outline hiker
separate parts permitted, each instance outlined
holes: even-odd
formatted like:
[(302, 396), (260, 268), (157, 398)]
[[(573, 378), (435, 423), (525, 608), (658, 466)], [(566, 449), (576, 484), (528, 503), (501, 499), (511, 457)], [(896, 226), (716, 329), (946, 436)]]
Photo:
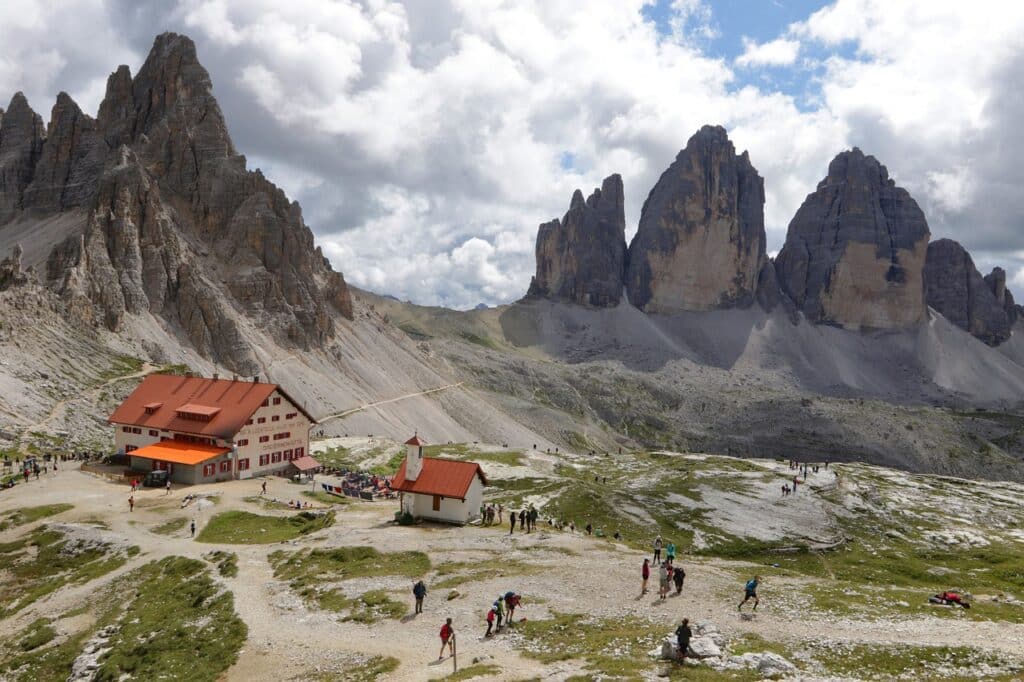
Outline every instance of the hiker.
[(642, 588), (641, 597), (648, 592), (647, 586), (650, 574), (650, 569), (649, 560), (645, 557), (643, 561), (641, 572), (642, 576)]
[(531, 505), (529, 515), (530, 513), (530, 525), (531, 529), (536, 530), (536, 522), (538, 518), (539, 514), (533, 505)]
[(519, 512), (519, 523), (521, 531), (529, 532), (529, 528), (527, 526), (527, 513), (525, 509), (524, 509)]
[(506, 614), (506, 607), (504, 598), (500, 595), (494, 603), (496, 610), (497, 626), (496, 630), (499, 631), (502, 629)]
[(510, 534), (511, 536), (514, 532), (516, 524), (516, 514), (514, 511), (510, 511)]
[(588, 535), (592, 535), (593, 531), (593, 527), (591, 522), (588, 521), (587, 526), (586, 524), (585, 530)]
[(653, 545), (654, 548), (653, 563), (657, 565), (660, 563), (661, 552), (663, 544), (662, 538), (659, 534), (655, 539)]
[(673, 566), (673, 581), (676, 587), (676, 593), (678, 596), (681, 592), (685, 578), (685, 570), (680, 566), (677, 567)]
[(507, 625), (511, 626), (514, 612), (520, 604), (521, 600), (520, 595), (513, 592), (509, 592), (505, 594), (506, 617), (506, 621)]
[(671, 564), (667, 561), (662, 563), (659, 569), (659, 597), (661, 601), (666, 599), (669, 587), (669, 581), (671, 573)]
[(266, 495), (267, 491), (267, 482), (265, 479), (261, 484), (261, 495)]
[(132, 512), (134, 508), (134, 497), (135, 496), (131, 495), (128, 500), (130, 513), (131, 512)]
[(422, 613), (423, 601), (424, 597), (427, 592), (427, 588), (422, 580), (418, 580), (414, 585), (412, 590), (415, 598), (415, 613), (417, 614)]
[(757, 594), (757, 589), (761, 581), (761, 577), (755, 574), (754, 578), (747, 582), (745, 586), (745, 596), (738, 606), (738, 610), (741, 611), (743, 605), (749, 600), (753, 598), (754, 602), (753, 610), (755, 611), (759, 603), (759, 598)]
[(680, 661), (684, 663), (688, 653), (689, 643), (692, 636), (692, 631), (688, 625), (689, 621), (685, 617), (675, 632), (677, 639), (677, 643)]
[(134, 478), (131, 482), (131, 492), (133, 493), (137, 490), (138, 484), (138, 480)]
[(496, 615), (497, 603), (494, 603), (488, 611), (486, 615), (487, 627), (485, 637), (492, 637), (492, 630), (494, 623)]
[(674, 561), (676, 554), (676, 547), (673, 542), (670, 541), (666, 547), (666, 558), (670, 565)]
[(792, 490), (794, 494), (797, 490), (797, 487), (799, 482), (798, 480), (798, 476), (794, 476), (792, 482)]
[(196, 524), (194, 519), (192, 519), (190, 523), (190, 537), (194, 538), (195, 536)]
[(502, 517), (503, 509), (504, 511), (503, 505), (499, 503), (497, 509), (497, 513), (498, 523), (499, 525), (503, 523)]
[(166, 482), (165, 496), (170, 494), (171, 490), (171, 481), (169, 477), (168, 478)]
[(440, 652), (438, 660), (443, 660), (445, 647), (448, 646), (450, 654), (454, 655), (455, 634), (451, 618), (447, 618), (445, 623), (440, 630), (441, 646)]

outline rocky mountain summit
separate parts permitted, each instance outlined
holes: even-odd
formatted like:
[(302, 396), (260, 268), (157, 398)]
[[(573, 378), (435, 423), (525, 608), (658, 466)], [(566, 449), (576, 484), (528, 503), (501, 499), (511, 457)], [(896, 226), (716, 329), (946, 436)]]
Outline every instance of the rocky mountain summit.
[(723, 127), (704, 126), (694, 135), (654, 186), (644, 204), (637, 233), (630, 244), (626, 282), (630, 301), (645, 312), (667, 313), (750, 306), (754, 301), (760, 272), (765, 259), (764, 200), (763, 180), (751, 163), (747, 152), (738, 156)]
[(531, 282), (528, 296), (547, 298), (598, 307), (616, 306), (622, 297), (626, 263), (624, 200), (622, 180), (617, 173), (603, 180), (601, 189), (596, 189), (585, 201), (579, 189), (574, 193), (568, 211), (560, 222), (556, 219), (541, 225), (538, 232), (536, 250), (537, 272)]
[(39, 231), (33, 224), (50, 225), (52, 216), (62, 215), (49, 251), (42, 249), (46, 285), (63, 299), (69, 316), (82, 323), (120, 331), (127, 317), (151, 313), (210, 359), (236, 372), (251, 373), (257, 365), (245, 337), (250, 324), (285, 346), (310, 349), (323, 347), (335, 337), (334, 314), (352, 318), (351, 298), (341, 273), (334, 272), (315, 244), (298, 206), (258, 171), (247, 171), (245, 157), (236, 153), (206, 71), (198, 61), (194, 44), (185, 36), (167, 33), (158, 36), (148, 57), (134, 79), (126, 65), (111, 73), (97, 119), (87, 116), (66, 93), (59, 94), (46, 130), (21, 93), (16, 94), (0, 122), (0, 242)]
[[(999, 268), (984, 279), (977, 270), (970, 255), (958, 242), (948, 239), (940, 239), (929, 243), (925, 268), (925, 282), (927, 294), (927, 304), (955, 324), (991, 346), (996, 346), (1009, 338), (1016, 315), (1012, 300), (1005, 288), (1005, 273)], [(1010, 307), (1010, 315), (1004, 306), (1008, 300)], [(1003, 301), (996, 298), (1001, 294)]]
[(930, 232), (923, 212), (905, 189), (896, 186), (885, 166), (856, 148), (840, 153), (830, 164), (827, 175), (803, 203), (790, 223), (785, 243), (775, 262), (782, 289), (809, 319), (848, 328), (887, 329), (907, 328), (918, 324), (926, 318), (923, 271)]

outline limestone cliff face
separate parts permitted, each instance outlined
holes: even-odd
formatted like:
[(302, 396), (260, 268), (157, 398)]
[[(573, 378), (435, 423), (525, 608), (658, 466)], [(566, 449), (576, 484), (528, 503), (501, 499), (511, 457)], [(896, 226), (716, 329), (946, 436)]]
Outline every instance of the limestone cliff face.
[(308, 349), (325, 346), (335, 335), (334, 313), (352, 317), (351, 299), (342, 274), (332, 271), (302, 219), (301, 208), (258, 171), (247, 171), (244, 157), (236, 153), (206, 71), (198, 61), (194, 45), (187, 37), (169, 33), (157, 37), (148, 58), (134, 79), (125, 65), (110, 75), (96, 121), (87, 115), (63, 92), (59, 97), (44, 141), (40, 121), (17, 95), (0, 123), (0, 225), (20, 211), (49, 213), (81, 208), (88, 211), (87, 227), (54, 247), (47, 264), (47, 281), (64, 296), (73, 315), (118, 330), (127, 315), (153, 313), (177, 328), (205, 355), (242, 374), (253, 373), (257, 366), (242, 332), (244, 318), (283, 344)]
[[(949, 239), (939, 239), (929, 244), (925, 269), (927, 304), (955, 324), (987, 344), (995, 346), (1009, 338), (1011, 325), (1002, 305), (997, 299), (997, 295), (977, 270), (970, 255), (959, 243)], [(1005, 297), (1005, 278), (1001, 287)]]
[(579, 189), (574, 193), (568, 211), (560, 222), (556, 219), (539, 227), (536, 247), (536, 274), (531, 283), (528, 296), (568, 301), (576, 304), (605, 307), (618, 305), (622, 295), (626, 253), (623, 185), (620, 175), (614, 174), (603, 181), (601, 189), (596, 189), (585, 201)]
[(883, 165), (857, 148), (840, 154), (830, 163), (828, 175), (806, 199), (789, 225), (786, 241), (776, 260), (776, 269), (782, 289), (811, 321), (833, 324), (848, 328), (899, 329), (919, 324), (926, 318), (923, 274), (929, 236), (928, 225), (920, 208), (905, 190), (896, 186)]
[(669, 313), (751, 305), (755, 299), (759, 276), (765, 260), (764, 201), (763, 180), (751, 164), (748, 154), (737, 155), (723, 127), (704, 126), (690, 140), (653, 188), (644, 204), (637, 232), (629, 248), (626, 284), (630, 301), (646, 312)]
[(42, 153), (44, 137), (44, 130), (41, 118), (32, 110), (23, 94), (19, 91), (13, 97), (1, 120), (0, 129), (0, 224), (8, 221), (22, 210), (25, 190), (32, 181), (34, 169)]
[(1004, 312), (1011, 328), (1017, 321), (1019, 317), (1019, 308), (1015, 303), (1013, 295), (1006, 287), (1006, 273), (1001, 267), (995, 267), (990, 274), (984, 277), (984, 281), (995, 297), (997, 302)]
[(95, 120), (83, 113), (76, 103), (65, 93), (61, 91), (52, 110), (50, 122), (38, 162), (33, 170), (31, 183), (24, 191), (23, 208), (54, 212), (86, 206), (95, 194), (97, 178), (102, 170), (106, 148), (99, 134)]

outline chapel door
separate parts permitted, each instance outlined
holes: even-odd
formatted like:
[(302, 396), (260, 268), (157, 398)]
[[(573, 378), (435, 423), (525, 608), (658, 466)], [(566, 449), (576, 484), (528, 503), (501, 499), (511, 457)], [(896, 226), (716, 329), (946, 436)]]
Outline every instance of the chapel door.
[(437, 495), (433, 495), (433, 500), (432, 507), (433, 511), (440, 511), (441, 496)]

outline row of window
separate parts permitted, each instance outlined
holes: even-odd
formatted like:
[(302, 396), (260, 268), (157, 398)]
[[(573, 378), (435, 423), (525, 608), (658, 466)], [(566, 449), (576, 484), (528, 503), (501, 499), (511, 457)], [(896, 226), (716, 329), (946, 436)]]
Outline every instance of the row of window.
[[(272, 405), (280, 405), (282, 399), (279, 397), (274, 397), (272, 401)], [(267, 399), (260, 404), (264, 407), (268, 406), (271, 400)]]
[(293, 450), (286, 450), (282, 452), (277, 452), (265, 454), (259, 456), (259, 466), (264, 466), (271, 463), (279, 463), (282, 461), (291, 461), (304, 456), (304, 448), (300, 447)]

